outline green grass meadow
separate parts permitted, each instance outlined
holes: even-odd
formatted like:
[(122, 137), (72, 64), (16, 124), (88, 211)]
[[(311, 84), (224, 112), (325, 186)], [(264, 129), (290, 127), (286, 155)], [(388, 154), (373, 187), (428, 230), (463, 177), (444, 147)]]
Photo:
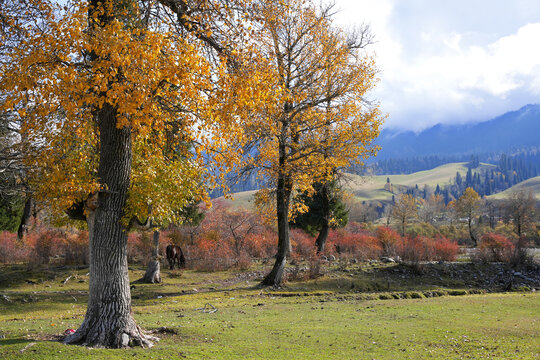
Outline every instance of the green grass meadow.
[[(433, 191), (439, 183), (440, 187), (451, 183), (459, 171), (464, 178), (468, 170), (464, 161), (463, 163), (449, 163), (430, 170), (422, 171), (406, 175), (390, 175), (362, 176), (351, 174), (346, 174), (345, 190), (352, 195), (352, 199), (356, 201), (391, 201), (393, 193), (383, 189), (388, 177), (389, 178), (397, 193), (399, 189), (413, 188), (417, 185), (421, 189), (427, 184)], [(252, 200), (256, 191), (247, 191), (232, 194), (234, 200), (228, 200), (227, 203), (232, 206), (244, 208), (251, 208), (253, 203)], [(495, 167), (494, 165), (482, 163), (475, 171), (485, 171)], [(529, 179), (529, 185), (537, 186), (538, 179)], [(505, 198), (507, 194), (503, 194), (497, 198)]]
[[(84, 317), (88, 284), (87, 269), (27, 269), (21, 266), (2, 266), (0, 278), (0, 359), (292, 359), (540, 359), (540, 294), (534, 292), (425, 297), (421, 294), (417, 298), (395, 299), (390, 292), (357, 291), (348, 286), (350, 279), (335, 275), (312, 280), (288, 283), (285, 289), (275, 290), (257, 288), (260, 272), (229, 272), (207, 273), (188, 271), (183, 272), (163, 270), (164, 283), (157, 285), (135, 284), (132, 290), (134, 315), (140, 326), (149, 331), (156, 330), (161, 340), (151, 349), (136, 348), (115, 350), (86, 348), (82, 346), (64, 345), (58, 341), (65, 329), (78, 327)], [(129, 273), (133, 281), (142, 276), (144, 268), (135, 268)], [(393, 290), (409, 291), (413, 284), (393, 285)], [(201, 310), (209, 303), (218, 310), (212, 313)], [(444, 293), (456, 295), (469, 293), (455, 290)], [(357, 281), (371, 281), (369, 277)]]

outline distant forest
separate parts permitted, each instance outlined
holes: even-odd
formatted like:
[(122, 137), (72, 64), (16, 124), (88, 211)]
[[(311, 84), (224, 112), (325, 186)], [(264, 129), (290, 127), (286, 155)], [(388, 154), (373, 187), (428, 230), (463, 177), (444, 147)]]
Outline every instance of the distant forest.
[[(468, 169), (466, 174), (457, 173), (452, 184), (442, 187), (438, 185), (434, 191), (434, 194), (443, 196), (445, 203), (458, 198), (462, 195), (466, 188), (471, 187), (481, 196), (486, 196), (503, 191), (513, 186), (518, 183), (540, 175), (540, 152), (532, 151), (510, 156), (506, 154), (500, 155), (495, 167), (490, 169), (480, 169), (475, 171), (480, 165), (480, 161), (478, 156), (471, 156), (470, 160), (467, 165)], [(429, 191), (416, 187), (406, 191), (416, 197), (428, 198)]]
[[(540, 148), (534, 148), (511, 154), (490, 154), (455, 156), (431, 156), (394, 159), (384, 159), (368, 165), (349, 168), (344, 171), (360, 175), (396, 175), (409, 174), (420, 171), (429, 170), (448, 163), (459, 162), (466, 162), (469, 169), (466, 174), (457, 173), (453, 184), (444, 186), (437, 186), (436, 190), (426, 191), (422, 189), (411, 189), (407, 192), (419, 197), (429, 196), (430, 193), (441, 194), (447, 202), (459, 197), (467, 187), (471, 187), (482, 196), (500, 192), (520, 182), (540, 175)], [(265, 185), (263, 180), (258, 179), (254, 174), (237, 182), (229, 178), (229, 186), (232, 192), (238, 192), (254, 190), (258, 189)], [(473, 171), (479, 167), (481, 162), (494, 165), (494, 168)], [(212, 198), (222, 196), (222, 190), (218, 189), (211, 194)]]

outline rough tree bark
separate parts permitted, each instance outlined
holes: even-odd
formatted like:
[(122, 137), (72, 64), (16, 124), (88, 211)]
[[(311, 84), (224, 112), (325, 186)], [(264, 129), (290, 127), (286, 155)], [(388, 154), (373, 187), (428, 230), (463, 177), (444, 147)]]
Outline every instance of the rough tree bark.
[[(270, 273), (262, 280), (262, 285), (278, 287), (282, 283), (287, 257), (289, 255), (291, 247), (289, 235), (289, 218), (288, 213), (292, 187), (292, 180), (281, 170), (278, 176), (276, 191), (276, 201), (278, 228), (278, 249), (275, 263)], [(286, 148), (283, 142), (279, 146), (279, 159), (280, 169), (286, 169)]]
[(35, 217), (35, 211), (33, 211), (34, 206), (34, 202), (31, 196), (28, 196), (27, 201), (26, 199), (25, 204), (21, 218), (21, 222), (18, 228), (17, 233), (18, 238), (21, 239), (26, 235), (28, 231), (28, 227), (30, 226), (30, 219), (33, 213)]
[(161, 283), (160, 269), (160, 265), (159, 244), (160, 231), (156, 230), (153, 233), (153, 238), (154, 248), (152, 258), (148, 264), (146, 272), (143, 278), (138, 281), (145, 283), (150, 283), (154, 284), (157, 283)]
[(131, 129), (129, 127), (117, 128), (116, 109), (106, 103), (96, 114), (100, 136), (100, 160), (98, 170), (98, 175), (104, 190), (98, 193), (95, 206), (87, 206), (87, 219), (89, 230), (90, 268), (90, 277), (88, 307), (84, 321), (76, 333), (66, 338), (64, 343), (82, 343), (93, 346), (114, 348), (125, 347), (133, 343), (144, 346), (150, 346), (155, 338), (145, 335), (137, 325), (132, 315), (130, 287), (128, 274), (127, 251), (127, 232), (121, 221), (127, 198), (130, 181), (132, 153)]
[[(145, 335), (137, 325), (132, 315), (130, 287), (128, 274), (127, 251), (127, 227), (121, 224), (130, 186), (132, 155), (132, 135), (130, 126), (117, 127), (117, 108), (106, 102), (100, 108), (96, 107), (93, 115), (99, 131), (99, 162), (97, 175), (102, 190), (97, 193), (91, 205), (87, 200), (86, 216), (89, 230), (89, 248), (90, 274), (88, 306), (84, 321), (76, 332), (64, 340), (65, 343), (81, 343), (98, 347), (120, 348), (134, 344), (149, 347), (156, 338)], [(116, 13), (122, 6), (122, 0), (112, 1), (112, 9), (102, 13), (98, 10), (102, 1), (90, 0), (88, 14), (90, 33), (100, 26), (104, 26), (117, 17)], [(92, 62), (100, 59), (93, 51), (89, 56)]]

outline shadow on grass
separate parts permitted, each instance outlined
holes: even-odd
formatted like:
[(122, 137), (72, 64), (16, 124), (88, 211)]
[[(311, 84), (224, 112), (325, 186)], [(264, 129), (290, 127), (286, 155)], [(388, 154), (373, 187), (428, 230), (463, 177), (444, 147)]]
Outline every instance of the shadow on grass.
[(360, 267), (337, 269), (326, 271), (324, 275), (313, 280), (299, 281), (291, 280), (283, 290), (288, 291), (327, 291), (341, 293), (385, 292), (428, 291), (441, 288), (453, 290), (464, 289), (476, 290), (486, 292), (497, 292), (540, 288), (540, 274), (537, 267), (516, 271), (507, 265), (499, 263), (487, 264), (463, 263), (421, 263), (419, 264), (394, 264), (390, 266), (364, 268)]
[(0, 346), (5, 346), (23, 344), (29, 344), (33, 342), (35, 342), (35, 340), (31, 339), (16, 338), (14, 339), (1, 339), (0, 342)]
[(0, 290), (6, 290), (26, 284), (36, 285), (49, 281), (55, 281), (59, 279), (63, 279), (77, 271), (88, 269), (88, 266), (67, 266), (45, 265), (12, 264), (8, 265), (4, 264), (0, 266)]

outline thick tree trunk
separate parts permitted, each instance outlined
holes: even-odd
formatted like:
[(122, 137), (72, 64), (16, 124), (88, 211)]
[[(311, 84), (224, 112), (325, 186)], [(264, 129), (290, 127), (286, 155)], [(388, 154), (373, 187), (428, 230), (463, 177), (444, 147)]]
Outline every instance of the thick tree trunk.
[(321, 188), (322, 202), (322, 214), (323, 212), (322, 220), (321, 229), (318, 236), (316, 240), (317, 252), (319, 254), (323, 252), (325, 248), (326, 241), (328, 237), (329, 231), (330, 207), (330, 201), (328, 191), (328, 184), (323, 184)]
[[(117, 109), (106, 101), (101, 107), (94, 110), (94, 118), (99, 131), (99, 163), (97, 177), (100, 182), (101, 187), (92, 204), (87, 204), (87, 220), (89, 228), (90, 268), (89, 298), (85, 319), (77, 331), (64, 339), (65, 343), (81, 343), (93, 346), (117, 348), (128, 346), (132, 343), (149, 347), (156, 338), (145, 336), (135, 322), (132, 313), (127, 257), (127, 230), (121, 223), (130, 185), (132, 154), (132, 141), (131, 126), (117, 127)], [(90, 35), (98, 27), (104, 26), (114, 20), (126, 16), (122, 11), (122, 0), (111, 1), (112, 9), (106, 8), (104, 13), (99, 12), (101, 0), (90, 0), (88, 14)], [(97, 61), (100, 57), (94, 52), (90, 52), (91, 61)], [(117, 69), (119, 75), (123, 70)], [(113, 79), (109, 85), (118, 80)]]
[(290, 198), (290, 190), (287, 190), (282, 176), (278, 181), (277, 192), (276, 196), (277, 208), (278, 232), (278, 249), (274, 266), (270, 273), (266, 276), (262, 282), (263, 285), (270, 286), (277, 286), (281, 285), (287, 257), (289, 255), (291, 246), (290, 242), (288, 214)]
[(157, 229), (153, 234), (153, 239), (154, 247), (153, 254), (152, 258), (148, 264), (146, 272), (144, 277), (139, 281), (145, 283), (151, 283), (153, 284), (161, 282), (160, 270), (159, 251), (159, 241), (160, 233)]
[(31, 217), (33, 212), (34, 202), (31, 196), (29, 196), (26, 201), (25, 204), (21, 218), (21, 222), (18, 228), (17, 234), (19, 239), (21, 239), (27, 234)]
[[(278, 287), (282, 283), (287, 257), (291, 251), (291, 247), (289, 235), (289, 215), (288, 217), (290, 199), (292, 188), (292, 180), (284, 173), (286, 166), (286, 150), (284, 142), (281, 140), (279, 147), (279, 162), (280, 170), (277, 181), (276, 196), (276, 204), (278, 227), (278, 250), (276, 256), (276, 261), (272, 270), (262, 281), (262, 285)], [(285, 125), (282, 131), (285, 131)]]
[(324, 220), (322, 227), (320, 231), (316, 240), (317, 252), (319, 254), (323, 252), (324, 252), (327, 238), (328, 238), (329, 230), (328, 220)]
[(84, 321), (76, 333), (66, 338), (65, 343), (83, 343), (91, 346), (116, 348), (128, 346), (132, 343), (144, 346), (152, 346), (151, 338), (143, 334), (135, 322), (131, 309), (131, 300), (127, 258), (127, 231), (121, 222), (126, 201), (130, 182), (132, 149), (131, 148), (131, 131), (130, 127), (116, 128), (116, 109), (106, 103), (96, 114), (100, 135), (100, 159), (98, 171), (98, 177), (104, 190), (99, 192), (95, 211), (90, 211), (88, 218), (90, 245), (90, 277), (88, 306)]

